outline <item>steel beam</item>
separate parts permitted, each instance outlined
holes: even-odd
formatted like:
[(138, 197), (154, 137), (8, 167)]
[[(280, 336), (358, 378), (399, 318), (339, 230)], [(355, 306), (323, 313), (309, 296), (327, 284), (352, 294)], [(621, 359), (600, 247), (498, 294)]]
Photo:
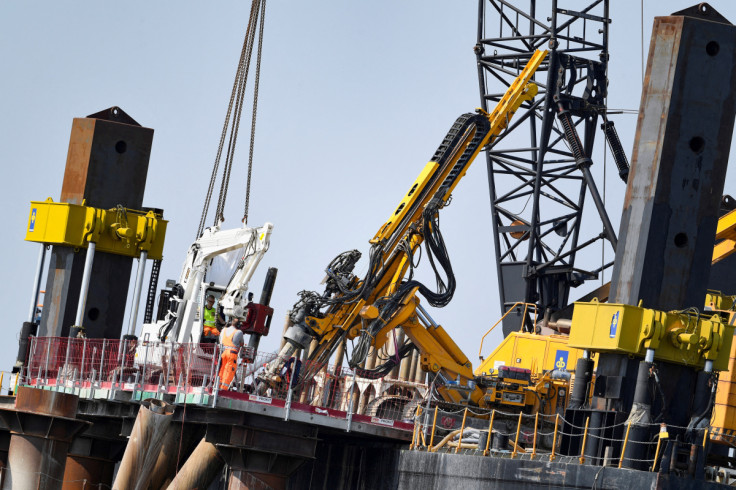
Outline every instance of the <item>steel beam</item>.
[(286, 478), (299, 468), (299, 467), (309, 459), (291, 455), (287, 455), (244, 448), (230, 445), (216, 444), (217, 450), (231, 469), (241, 471), (262, 473)]
[[(703, 4), (669, 16), (655, 18), (617, 247), (609, 301), (667, 311), (694, 308), (702, 311), (708, 285), (714, 243), (736, 111), (736, 28), (714, 11), (708, 4)], [(653, 457), (652, 449), (644, 449), (653, 436), (652, 427), (640, 424), (665, 411), (672, 438), (685, 436), (680, 427), (686, 426), (691, 416), (691, 397), (696, 385), (696, 373), (693, 367), (657, 362), (657, 396), (653, 393), (652, 366), (655, 354), (651, 350), (643, 363), (618, 353), (601, 353), (598, 361), (592, 408), (607, 413), (628, 414), (633, 425), (622, 466), (641, 469), (643, 459)], [(565, 417), (574, 420), (574, 411)]]
[(62, 488), (69, 445), (76, 434), (91, 424), (75, 418), (78, 398), (74, 395), (25, 387), (19, 387), (17, 396), (15, 409), (0, 408), (0, 418), (11, 431), (11, 437), (8, 458), (8, 470), (3, 481), (2, 489), (39, 488), (54, 490)]
[[(208, 423), (206, 438), (207, 443), (216, 447), (218, 453), (231, 470), (229, 488), (262, 488), (247, 486), (255, 481), (250, 473), (263, 475), (258, 480), (265, 478), (270, 481), (283, 482), (274, 488), (283, 488), (289, 476), (305, 462), (314, 459), (318, 442), (316, 427), (295, 423), (284, 424), (282, 420), (271, 420), (265, 417), (258, 417), (257, 424), (255, 418), (247, 417), (238, 421), (223, 417), (218, 422)], [(228, 412), (218, 412), (223, 415)]]
[(109, 488), (113, 477), (116, 461), (112, 460), (74, 455), (69, 455), (66, 460), (66, 463), (63, 480), (62, 490), (81, 490)]
[[(75, 118), (73, 123), (60, 201), (76, 204), (86, 201), (86, 205), (106, 209), (114, 208), (118, 205), (135, 209), (142, 209), (143, 199), (153, 135), (153, 129), (142, 127), (121, 109), (114, 107), (83, 118)], [(94, 338), (120, 338), (125, 310), (132, 263), (132, 258), (106, 254), (97, 254), (92, 269), (91, 286), (82, 316), (87, 335)], [(46, 289), (47, 293), (39, 331), (41, 336), (66, 336), (74, 323), (85, 259), (86, 251), (54, 246), (50, 259)]]
[(655, 18), (627, 188), (611, 287), (611, 302), (635, 305), (641, 300), (644, 307), (667, 311), (692, 307), (702, 309), (707, 288), (721, 196), (723, 191), (736, 110), (736, 26), (717, 21), (715, 16), (677, 16)]
[[(116, 463), (121, 459), (128, 439), (121, 435), (122, 419), (107, 417), (93, 417), (89, 421), (94, 424), (74, 438), (69, 448), (64, 475), (63, 490), (98, 488), (106, 488), (111, 487), (113, 480), (113, 474)], [(79, 415), (81, 411), (81, 403), (77, 410)]]
[(287, 487), (287, 479), (284, 477), (268, 474), (233, 469), (230, 474), (228, 481), (228, 485), (227, 490), (245, 490), (262, 489), (285, 490)]

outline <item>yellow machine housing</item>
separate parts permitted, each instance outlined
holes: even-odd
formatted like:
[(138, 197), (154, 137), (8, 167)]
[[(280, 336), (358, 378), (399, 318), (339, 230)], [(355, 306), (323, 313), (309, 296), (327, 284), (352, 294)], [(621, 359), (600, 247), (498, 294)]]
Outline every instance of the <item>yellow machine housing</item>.
[(735, 374), (736, 368), (736, 343), (732, 343), (730, 351), (728, 366), (728, 372), (721, 372), (719, 376), (714, 407), (710, 424), (711, 426), (711, 441), (732, 445), (736, 444), (736, 378)]
[(95, 242), (97, 251), (139, 258), (141, 251), (147, 251), (149, 259), (162, 260), (167, 221), (162, 219), (162, 215), (151, 211), (147, 212), (121, 208), (107, 210), (68, 203), (56, 203), (50, 197), (45, 201), (32, 201), (25, 241), (55, 245), (60, 245), (77, 248), (87, 248), (89, 242)]
[[(510, 368), (515, 369), (516, 373), (510, 373), (501, 368), (498, 373), (491, 376), (481, 376), (487, 386), (480, 406), (487, 408), (494, 407), (519, 409), (528, 413), (537, 412), (550, 415), (566, 406), (570, 391), (570, 376), (556, 376), (551, 372), (536, 374), (531, 373), (529, 369), (517, 368)], [(528, 376), (519, 376), (519, 371), (527, 371)]]
[(548, 336), (525, 332), (511, 332), (495, 349), (488, 358), (483, 359), (480, 365), (475, 370), (475, 375), (489, 375), (503, 365), (530, 369), (534, 375), (544, 371), (561, 370), (573, 371), (578, 358), (582, 356), (582, 350), (570, 347), (566, 336), (554, 335)]
[(722, 316), (716, 313), (711, 315), (688, 311), (679, 311), (665, 312), (622, 304), (605, 304), (595, 301), (589, 302), (575, 302), (569, 346), (599, 352), (611, 352), (644, 356), (647, 349), (653, 349), (656, 360), (702, 368), (706, 360), (713, 360), (713, 368), (719, 372), (728, 369), (729, 358), (727, 354), (731, 349), (734, 327), (722, 320)]
[(736, 210), (733, 210), (721, 217), (718, 221), (716, 235), (716, 243), (713, 254), (712, 262), (715, 263), (731, 255), (736, 249)]
[[(736, 444), (736, 342), (732, 342), (731, 346), (728, 364), (728, 371), (720, 371), (718, 381), (715, 401), (710, 423), (711, 427), (710, 436), (711, 441), (732, 446)], [(734, 324), (736, 317), (736, 296), (726, 295), (716, 291), (709, 291), (706, 296), (706, 308), (717, 312), (728, 319), (728, 324)]]

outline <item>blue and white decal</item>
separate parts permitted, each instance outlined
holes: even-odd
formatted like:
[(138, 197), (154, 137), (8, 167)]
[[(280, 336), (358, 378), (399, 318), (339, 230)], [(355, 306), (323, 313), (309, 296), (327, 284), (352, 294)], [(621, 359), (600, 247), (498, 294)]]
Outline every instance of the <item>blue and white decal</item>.
[(29, 232), (34, 232), (36, 218), (37, 208), (32, 208), (30, 221)]
[(569, 352), (565, 350), (557, 350), (555, 356), (555, 369), (562, 371), (566, 370), (568, 361)]
[(609, 336), (611, 338), (615, 338), (617, 334), (619, 319), (619, 311), (615, 311), (617, 312), (613, 315), (610, 327), (610, 331)]

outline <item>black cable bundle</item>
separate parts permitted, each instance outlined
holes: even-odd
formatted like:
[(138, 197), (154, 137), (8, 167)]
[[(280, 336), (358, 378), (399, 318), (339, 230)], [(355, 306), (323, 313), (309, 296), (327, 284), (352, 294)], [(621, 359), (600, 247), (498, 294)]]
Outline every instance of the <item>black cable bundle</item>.
[(406, 357), (416, 349), (415, 345), (410, 342), (406, 342), (403, 346), (400, 347), (398, 355), (398, 360), (395, 356), (388, 359), (387, 361), (373, 369), (369, 370), (360, 368), (351, 364), (357, 376), (369, 379), (377, 379), (386, 376), (392, 370)]

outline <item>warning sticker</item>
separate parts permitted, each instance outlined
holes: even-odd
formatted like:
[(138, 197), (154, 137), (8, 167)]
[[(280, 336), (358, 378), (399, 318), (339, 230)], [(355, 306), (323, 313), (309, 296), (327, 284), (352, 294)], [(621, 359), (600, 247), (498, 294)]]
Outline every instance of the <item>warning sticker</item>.
[(259, 396), (257, 395), (249, 395), (249, 401), (259, 402), (260, 403), (271, 404), (272, 402), (272, 398)]
[(376, 417), (371, 417), (371, 422), (377, 424), (389, 426), (394, 426), (394, 421), (390, 419), (384, 419)]

